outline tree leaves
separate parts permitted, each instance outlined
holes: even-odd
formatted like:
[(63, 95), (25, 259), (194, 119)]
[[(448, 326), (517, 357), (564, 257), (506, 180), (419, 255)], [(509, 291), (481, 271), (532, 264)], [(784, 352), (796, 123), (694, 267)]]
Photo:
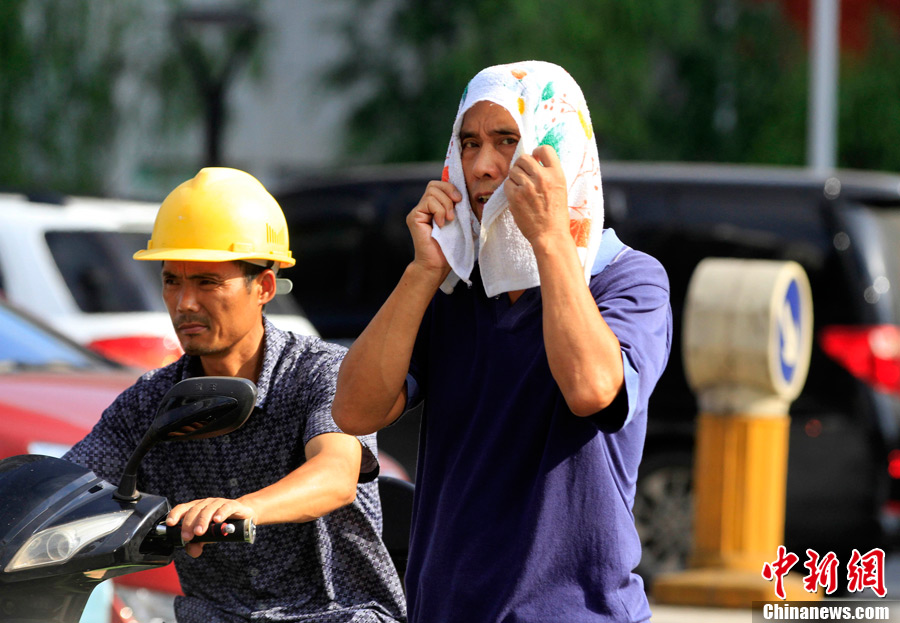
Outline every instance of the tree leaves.
[[(391, 3), (368, 0), (346, 0), (350, 6), (393, 8), (387, 45), (362, 47), (367, 22), (349, 10), (355, 23), (347, 28), (352, 53), (338, 65), (344, 88), (368, 84), (369, 94), (358, 99), (349, 126), (348, 158), (366, 161), (442, 160), (459, 96), (468, 80), (483, 67), (533, 58), (558, 63), (569, 71), (585, 92), (602, 158), (751, 162), (802, 165), (805, 161), (808, 51), (804, 47), (804, 34), (786, 19), (778, 2), (742, 0), (679, 3), (668, 0), (458, 0), (450, 4), (431, 0), (397, 0)], [(887, 29), (871, 48), (879, 50), (879, 65), (867, 59), (841, 75), (841, 163), (870, 168), (900, 168), (900, 44), (895, 29)], [(876, 115), (890, 140), (882, 140), (870, 122)], [(867, 154), (866, 144), (879, 146)], [(877, 105), (878, 115), (866, 113)]]

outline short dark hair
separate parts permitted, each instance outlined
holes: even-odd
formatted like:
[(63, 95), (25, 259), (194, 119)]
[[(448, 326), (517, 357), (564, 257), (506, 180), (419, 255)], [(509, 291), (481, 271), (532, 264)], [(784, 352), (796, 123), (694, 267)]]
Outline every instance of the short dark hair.
[(258, 276), (270, 267), (263, 266), (240, 260), (236, 262), (240, 265), (244, 277), (247, 290), (249, 291), (253, 282), (256, 278)]

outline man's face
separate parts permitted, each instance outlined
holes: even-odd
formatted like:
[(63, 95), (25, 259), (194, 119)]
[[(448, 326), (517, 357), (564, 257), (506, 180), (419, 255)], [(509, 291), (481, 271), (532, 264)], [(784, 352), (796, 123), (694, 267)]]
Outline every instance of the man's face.
[(266, 294), (261, 284), (261, 277), (257, 277), (248, 288), (240, 265), (235, 262), (209, 262), (165, 261), (162, 270), (163, 297), (178, 338), (185, 352), (194, 356), (215, 355), (226, 355), (242, 345), (254, 350), (258, 344), (253, 343), (262, 330), (261, 311), (263, 304), (271, 299), (271, 294)]
[(520, 138), (520, 132), (514, 119), (502, 106), (481, 100), (471, 107), (464, 115), (460, 131), (461, 162), (470, 203), (477, 218), (481, 219), (483, 207), (494, 191), (498, 189), (507, 176), (513, 155)]

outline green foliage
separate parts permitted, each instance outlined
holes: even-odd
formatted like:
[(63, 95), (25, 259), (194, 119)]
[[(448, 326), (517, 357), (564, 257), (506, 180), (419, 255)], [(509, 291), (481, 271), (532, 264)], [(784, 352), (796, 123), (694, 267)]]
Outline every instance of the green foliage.
[(0, 4), (0, 136), (4, 145), (0, 153), (0, 186), (23, 190), (48, 190), (76, 194), (101, 194), (109, 171), (117, 130), (130, 119), (120, 100), (120, 81), (127, 73), (133, 88), (148, 88), (148, 97), (159, 98), (162, 118), (169, 126), (190, 116), (189, 97), (169, 98), (170, 93), (191, 89), (187, 77), (179, 80), (177, 52), (152, 45), (135, 46), (135, 42), (151, 41), (147, 31), (148, 13), (177, 6), (178, 0), (169, 0), (163, 5), (131, 0), (100, 2), (89, 0), (3, 0)]
[[(785, 19), (779, 2), (771, 0), (708, 0), (704, 2), (675, 2), (664, 0), (458, 0), (450, 4), (433, 0), (344, 0), (352, 6), (345, 32), (351, 51), (331, 75), (333, 83), (356, 98), (346, 150), (351, 158), (370, 161), (411, 161), (443, 158), (457, 104), (467, 81), (484, 66), (535, 58), (558, 63), (570, 72), (585, 92), (602, 157), (623, 159), (750, 162), (799, 165), (806, 162), (807, 56), (802, 33)], [(880, 123), (899, 129), (897, 109), (900, 63), (896, 32), (884, 30), (873, 46), (893, 49), (890, 64), (863, 63), (842, 75), (841, 162), (896, 168), (897, 134), (886, 133), (873, 154), (867, 148), (876, 120), (866, 110), (882, 105)], [(393, 6), (385, 39), (371, 35), (369, 26)]]
[[(90, 41), (87, 50), (81, 48), (84, 43), (77, 35), (106, 5), (81, 2), (29, 2), (16, 0), (2, 3), (0, 64), (4, 69), (0, 74), (0, 132), (5, 146), (0, 155), (0, 177), (6, 186), (32, 187), (38, 182), (76, 191), (86, 190), (93, 186), (102, 169), (102, 158), (85, 158), (88, 146), (105, 143), (104, 136), (112, 132), (116, 121), (112, 90), (107, 85), (121, 70), (121, 58), (102, 49), (115, 46), (121, 28), (114, 15), (104, 16), (111, 20), (110, 29), (101, 33), (108, 41)], [(66, 164), (80, 159), (84, 161), (77, 169)]]
[[(0, 67), (8, 68), (0, 74), (0, 135), (3, 139), (3, 143), (16, 145), (21, 143), (26, 130), (17, 123), (17, 115), (14, 108), (18, 99), (17, 94), (23, 90), (29, 79), (27, 72), (28, 60), (28, 46), (23, 33), (17, 24), (24, 0), (9, 0), (0, 4)], [(6, 147), (0, 150), (0, 171), (6, 172), (4, 176), (16, 181), (23, 179), (22, 167), (17, 154)]]
[[(900, 40), (896, 25), (883, 14), (876, 13), (871, 16), (871, 38), (868, 48), (868, 56), (844, 55), (841, 71), (841, 86), (839, 98), (839, 164), (846, 167), (900, 171)], [(878, 63), (869, 60), (875, 49), (878, 55)]]

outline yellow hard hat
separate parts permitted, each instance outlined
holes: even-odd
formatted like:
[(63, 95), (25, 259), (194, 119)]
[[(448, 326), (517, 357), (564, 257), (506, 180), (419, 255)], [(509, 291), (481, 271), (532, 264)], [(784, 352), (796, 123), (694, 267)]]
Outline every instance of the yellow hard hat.
[(203, 168), (193, 179), (181, 184), (168, 195), (160, 207), (147, 248), (134, 254), (136, 260), (164, 260), (214, 262), (240, 260), (272, 261), (276, 267), (285, 268), (296, 264), (289, 249), (288, 229), (284, 215), (278, 203), (256, 178), (235, 168)]

